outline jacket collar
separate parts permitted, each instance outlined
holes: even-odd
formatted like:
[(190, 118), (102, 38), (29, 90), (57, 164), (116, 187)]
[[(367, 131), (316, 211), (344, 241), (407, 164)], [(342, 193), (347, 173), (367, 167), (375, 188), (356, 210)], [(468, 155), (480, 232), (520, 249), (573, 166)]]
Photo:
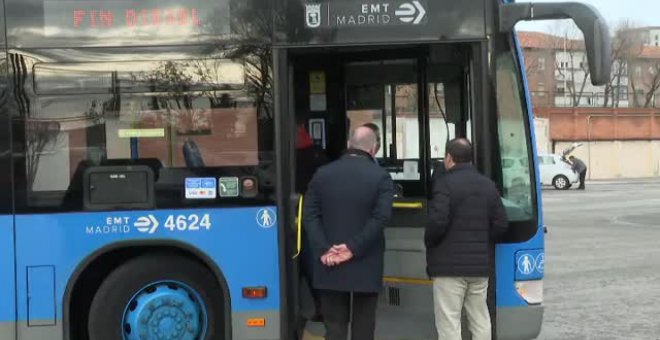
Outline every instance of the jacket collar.
[(344, 154), (343, 158), (344, 157), (356, 157), (354, 156), (366, 158), (372, 161), (375, 159), (367, 152), (357, 149), (348, 149)]
[(460, 164), (457, 164), (447, 172), (452, 172), (466, 170), (470, 170), (474, 169), (474, 166), (471, 164), (473, 163), (464, 163)]

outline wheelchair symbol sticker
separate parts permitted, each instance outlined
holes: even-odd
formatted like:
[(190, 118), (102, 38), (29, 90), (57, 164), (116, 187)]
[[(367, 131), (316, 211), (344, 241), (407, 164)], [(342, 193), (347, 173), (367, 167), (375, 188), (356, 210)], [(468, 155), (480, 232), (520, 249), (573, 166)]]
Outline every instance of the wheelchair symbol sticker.
[(545, 273), (544, 272), (544, 253), (540, 253), (535, 260), (536, 266), (536, 270), (541, 274)]

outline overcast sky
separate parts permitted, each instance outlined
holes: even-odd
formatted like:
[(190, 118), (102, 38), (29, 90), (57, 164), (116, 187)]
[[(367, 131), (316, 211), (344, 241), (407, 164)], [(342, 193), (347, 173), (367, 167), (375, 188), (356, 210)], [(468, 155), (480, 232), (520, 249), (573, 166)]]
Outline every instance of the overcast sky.
[[(609, 26), (613, 28), (620, 22), (624, 20), (629, 19), (634, 26), (660, 26), (660, 0), (576, 0), (596, 6), (608, 22)], [(543, 31), (553, 33), (556, 31), (557, 24), (550, 21), (541, 21), (532, 23), (522, 22), (515, 27), (519, 30), (528, 30)], [(535, 2), (559, 2), (567, 0), (543, 0)], [(518, 0), (521, 2), (530, 0)]]

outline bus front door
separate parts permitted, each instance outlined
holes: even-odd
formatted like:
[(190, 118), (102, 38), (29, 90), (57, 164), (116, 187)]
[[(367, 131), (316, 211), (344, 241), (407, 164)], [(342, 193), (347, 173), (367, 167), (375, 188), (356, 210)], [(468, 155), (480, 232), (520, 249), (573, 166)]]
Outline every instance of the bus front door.
[[(354, 128), (369, 123), (377, 127), (380, 143), (377, 159), (378, 163), (389, 172), (395, 182), (396, 192), (392, 218), (386, 229), (386, 241), (384, 289), (379, 301), (377, 325), (377, 340), (410, 339), (437, 339), (434, 323), (432, 285), (426, 273), (425, 247), (423, 240), (434, 170), (442, 166), (446, 141), (457, 136), (470, 137), (470, 124), (464, 100), (465, 78), (463, 60), (452, 60), (449, 56), (444, 62), (433, 62), (428, 48), (418, 49), (353, 53), (340, 53), (293, 57), (293, 95), (297, 122), (304, 122), (310, 133), (331, 160), (337, 158), (345, 148), (348, 135)], [(318, 336), (323, 334), (322, 324), (308, 324), (308, 332)], [(322, 122), (322, 134), (315, 127), (316, 122)], [(452, 48), (446, 48), (447, 55), (454, 55)]]

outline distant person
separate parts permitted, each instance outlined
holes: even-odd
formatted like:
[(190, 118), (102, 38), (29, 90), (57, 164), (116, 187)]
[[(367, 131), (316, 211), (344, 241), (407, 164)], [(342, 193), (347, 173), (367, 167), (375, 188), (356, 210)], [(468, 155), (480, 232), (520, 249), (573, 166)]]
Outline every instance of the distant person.
[(339, 159), (319, 169), (312, 179), (305, 197), (304, 210), (304, 227), (309, 236), (314, 254), (313, 288), (320, 290), (322, 315), (326, 330), (325, 340), (347, 340), (349, 336), (348, 327), (350, 323), (351, 340), (374, 340), (377, 297), (383, 286), (384, 258), (385, 246), (384, 231), (385, 225), (391, 216), (394, 191), (393, 182), (389, 174), (374, 162), (377, 146), (376, 136), (370, 128), (360, 126), (351, 134), (347, 152)]
[(576, 189), (580, 190), (584, 190), (585, 188), (585, 181), (586, 177), (587, 167), (583, 161), (579, 159), (574, 156), (570, 156), (569, 159), (572, 164), (572, 167), (573, 171), (579, 174), (579, 178), (580, 184), (578, 188)]
[(315, 145), (303, 122), (298, 125), (296, 140), (296, 191), (299, 193), (305, 193), (308, 185), (317, 169), (328, 162), (328, 159), (323, 149)]
[(491, 321), (487, 303), (487, 294), (490, 274), (495, 263), (491, 256), (491, 250), (507, 231), (508, 223), (506, 213), (496, 186), (490, 179), (480, 174), (472, 165), (472, 146), (467, 139), (454, 139), (447, 144), (444, 162), (447, 171), (434, 182), (432, 199), (429, 205), (429, 220), (424, 237), (427, 255), (427, 273), (432, 278), (436, 327), (439, 340), (461, 340), (461, 315), (464, 308), (470, 321), (468, 327), (474, 340), (491, 340)]

